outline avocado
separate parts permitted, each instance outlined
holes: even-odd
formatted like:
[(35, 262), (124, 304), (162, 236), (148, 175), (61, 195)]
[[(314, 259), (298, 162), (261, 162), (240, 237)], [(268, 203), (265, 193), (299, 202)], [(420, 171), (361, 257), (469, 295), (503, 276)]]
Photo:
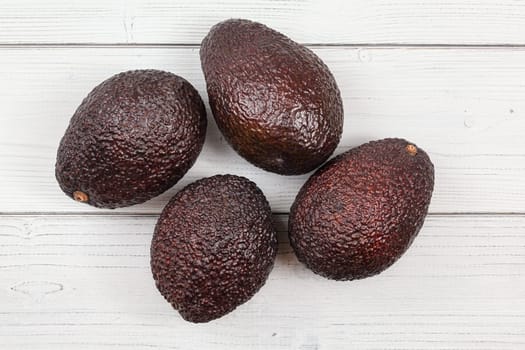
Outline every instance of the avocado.
[(61, 189), (69, 196), (80, 202), (103, 208), (123, 207), (144, 202), (162, 193), (174, 185), (193, 165), (203, 146), (207, 124), (205, 107), (198, 93), (191, 84), (179, 76), (159, 70), (136, 70), (121, 73), (111, 77), (93, 89), (83, 101), (74, 114), (58, 148), (55, 174)]
[(293, 41), (284, 35), (262, 24), (243, 19), (230, 19), (215, 25), (203, 40), (200, 51), (201, 63), (206, 82), (210, 105), (216, 122), (224, 137), (240, 155), (253, 164), (268, 171), (285, 175), (293, 175), (306, 173), (316, 168), (329, 158), (339, 142), (343, 127), (343, 107), (339, 89), (333, 76), (326, 65), (311, 50)]
[(250, 299), (264, 284), (273, 266), (277, 249), (276, 231), (273, 224), (270, 207), (263, 193), (254, 183), (243, 177), (231, 175), (218, 175), (202, 179), (187, 186), (175, 195), (163, 210), (156, 226), (151, 245), (151, 270), (158, 289), (164, 297), (181, 315), (185, 320), (197, 323), (210, 321), (223, 316)]
[(365, 144), (341, 154), (327, 163), (311, 176), (301, 189), (292, 205), (289, 220), (289, 239), (298, 259), (317, 274), (336, 280), (350, 280), (363, 278), (378, 274), (393, 264), (409, 247), (421, 228), (427, 213), (433, 190), (434, 180), (434, 167), (428, 156), (423, 150), (412, 143), (402, 139), (384, 139)]

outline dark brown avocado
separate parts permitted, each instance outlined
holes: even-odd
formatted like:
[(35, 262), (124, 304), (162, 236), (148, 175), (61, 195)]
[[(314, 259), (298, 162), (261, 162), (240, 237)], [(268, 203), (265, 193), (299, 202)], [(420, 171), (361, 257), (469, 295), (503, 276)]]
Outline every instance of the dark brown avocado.
[(273, 225), (270, 207), (263, 193), (254, 183), (243, 177), (228, 175), (218, 175), (202, 179), (189, 185), (175, 195), (164, 209), (156, 226), (151, 248), (151, 267), (156, 286), (164, 297), (181, 315), (186, 320), (192, 322), (207, 322), (223, 316), (250, 299), (264, 284), (273, 266), (277, 249), (276, 231)]
[(72, 118), (58, 149), (56, 167), (56, 178), (62, 190), (69, 196), (80, 202), (103, 208), (123, 207), (144, 202), (162, 193), (173, 186), (193, 165), (203, 146), (207, 124), (205, 107), (198, 93), (189, 82), (178, 76), (167, 72), (155, 70), (137, 70), (121, 73), (110, 78), (93, 89), (78, 108)]
[(340, 140), (343, 127), (343, 107), (340, 93), (334, 78), (326, 65), (311, 50), (293, 41), (284, 35), (262, 24), (246, 20), (232, 19), (214, 25), (202, 42), (200, 53), (202, 67), (205, 76), (210, 105), (217, 124), (226, 139), (239, 154), (253, 164), (266, 170), (280, 174), (290, 175), (307, 173), (322, 164), (332, 154)]
[(378, 274), (393, 264), (409, 247), (422, 226), (430, 203), (434, 182), (434, 168), (427, 154), (414, 144), (402, 139), (386, 139), (362, 145), (336, 157), (324, 165), (304, 184), (291, 208), (289, 223), (289, 234), (290, 242), (299, 260), (316, 273), (331, 279), (340, 280), (350, 280), (363, 278)]

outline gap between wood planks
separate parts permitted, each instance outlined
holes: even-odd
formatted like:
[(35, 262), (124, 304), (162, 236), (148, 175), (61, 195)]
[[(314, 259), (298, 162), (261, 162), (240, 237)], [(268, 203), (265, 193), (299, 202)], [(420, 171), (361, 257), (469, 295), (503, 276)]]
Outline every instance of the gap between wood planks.
[[(59, 211), (47, 212), (18, 212), (0, 212), (0, 217), (5, 216), (68, 216), (72, 217), (77, 216), (90, 216), (92, 217), (101, 216), (112, 217), (110, 216), (121, 217), (156, 217), (160, 216), (160, 213), (142, 212), (63, 212)], [(525, 217), (525, 212), (434, 212), (426, 214), (429, 217), (505, 217), (509, 216), (520, 217)], [(289, 216), (289, 212), (272, 212), (273, 215), (278, 217), (283, 216)]]
[[(352, 44), (338, 43), (299, 43), (305, 46), (319, 48), (332, 48), (336, 47), (343, 48), (361, 48), (365, 47), (374, 48), (403, 48), (446, 49), (450, 48), (457, 49), (525, 49), (525, 44), (420, 44), (398, 43), (356, 43)], [(23, 48), (72, 48), (76, 47), (81, 48), (164, 48), (168, 47), (175, 48), (200, 48), (199, 43), (105, 43), (11, 43), (0, 43), (0, 49)]]

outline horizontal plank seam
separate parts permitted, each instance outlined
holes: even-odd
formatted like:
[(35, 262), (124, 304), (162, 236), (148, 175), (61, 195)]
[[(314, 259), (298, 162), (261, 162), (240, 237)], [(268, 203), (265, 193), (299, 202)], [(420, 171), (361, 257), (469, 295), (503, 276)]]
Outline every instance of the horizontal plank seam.
[[(460, 49), (525, 49), (525, 44), (425, 44), (395, 43), (356, 43), (352, 44), (342, 43), (301, 43), (307, 47), (322, 48), (361, 48), (365, 47), (374, 48), (406, 48), (445, 49), (449, 48)], [(99, 47), (102, 48), (192, 48), (199, 49), (200, 43), (41, 43), (35, 42), (33, 43), (0, 43), (0, 49), (27, 48), (95, 48)]]
[[(58, 211), (50, 212), (18, 212), (0, 212), (0, 216), (96, 216), (102, 216), (109, 217), (113, 216), (120, 217), (158, 217), (161, 213), (141, 212), (62, 212)], [(525, 212), (434, 212), (428, 214), (429, 217), (525, 217)], [(288, 216), (289, 212), (273, 212), (273, 216)]]

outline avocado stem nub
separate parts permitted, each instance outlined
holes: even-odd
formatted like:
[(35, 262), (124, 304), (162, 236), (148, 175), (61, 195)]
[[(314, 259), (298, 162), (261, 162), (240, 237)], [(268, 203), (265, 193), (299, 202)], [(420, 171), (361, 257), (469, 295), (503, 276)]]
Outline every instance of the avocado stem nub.
[(89, 200), (89, 196), (85, 193), (81, 191), (75, 191), (73, 194), (74, 201), (75, 200), (79, 202), (86, 202)]
[(406, 150), (411, 156), (415, 156), (417, 153), (417, 148), (416, 146), (412, 144), (408, 144), (405, 149), (406, 149)]

